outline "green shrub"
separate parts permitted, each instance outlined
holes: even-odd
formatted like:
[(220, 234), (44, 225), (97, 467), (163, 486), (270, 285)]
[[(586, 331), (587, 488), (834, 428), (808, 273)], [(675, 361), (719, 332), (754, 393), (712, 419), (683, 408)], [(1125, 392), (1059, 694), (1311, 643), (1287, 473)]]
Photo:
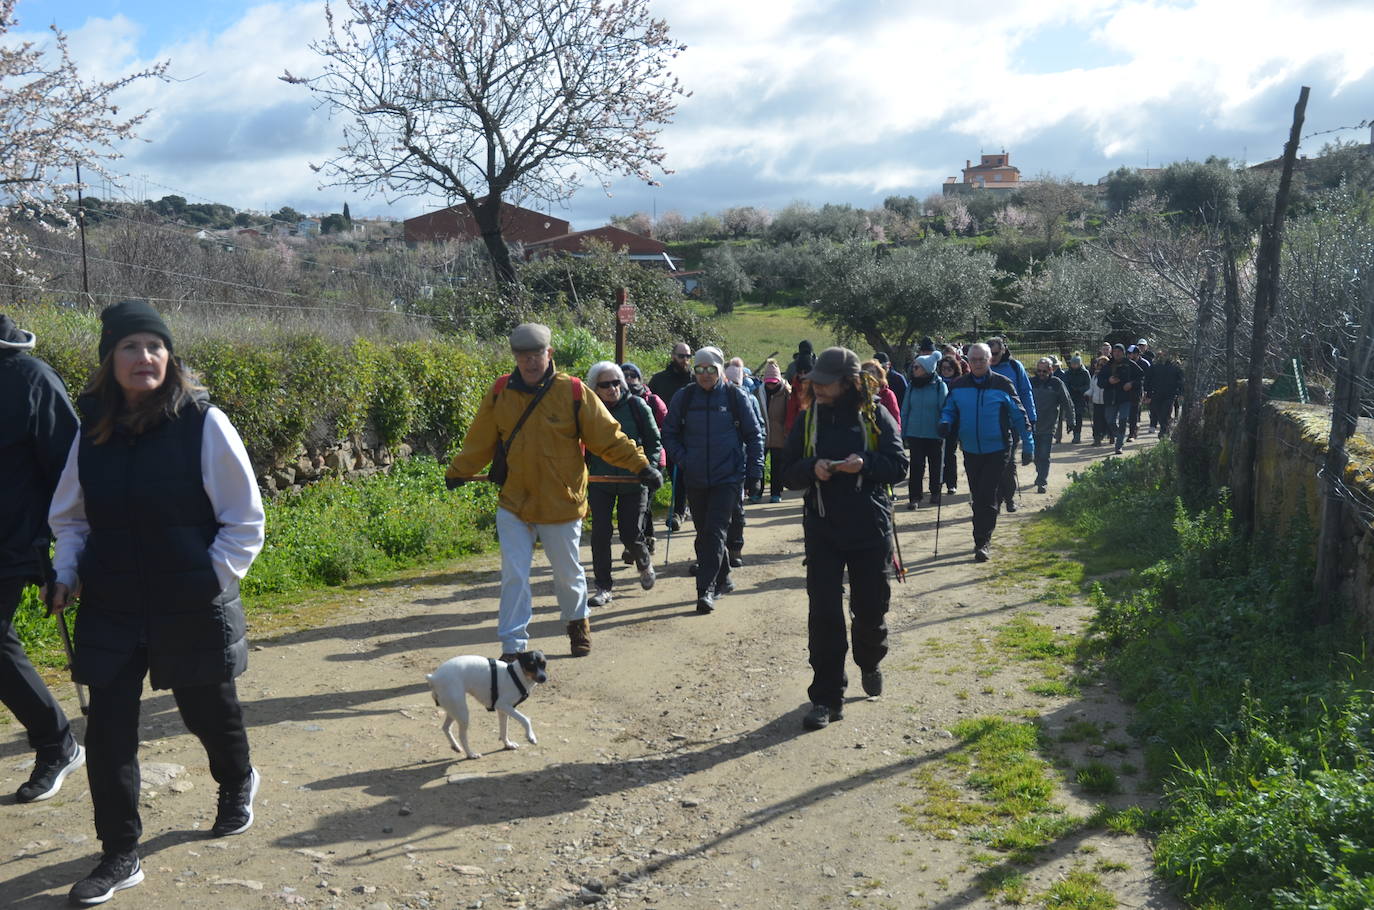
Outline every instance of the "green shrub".
[(1136, 708), (1132, 731), (1146, 743), (1147, 765), (1163, 782), (1165, 801), (1158, 818), (1157, 866), (1190, 903), (1218, 907), (1369, 907), (1374, 879), (1374, 693), (1363, 660), (1363, 639), (1353, 627), (1314, 629), (1309, 624), (1311, 530), (1300, 526), (1246, 540), (1234, 531), (1225, 490), (1193, 512), (1179, 502), (1172, 458), (1156, 450), (1144, 456), (1104, 463), (1081, 476), (1056, 506), (1057, 518), (1089, 536), (1081, 546), (1085, 560), (1099, 559), (1103, 546), (1118, 546), (1128, 557), (1129, 578), (1114, 582), (1115, 597), (1096, 586), (1091, 646)]

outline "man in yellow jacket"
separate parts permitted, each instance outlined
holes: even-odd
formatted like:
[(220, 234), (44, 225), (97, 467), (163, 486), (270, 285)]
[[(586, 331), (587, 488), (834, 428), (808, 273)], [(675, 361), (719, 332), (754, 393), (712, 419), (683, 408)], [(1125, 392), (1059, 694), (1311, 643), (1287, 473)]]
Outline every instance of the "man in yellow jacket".
[(660, 475), (595, 394), (585, 394), (579, 381), (554, 369), (549, 328), (531, 322), (516, 327), (509, 338), (517, 369), (499, 380), (481, 402), (462, 446), (445, 474), (450, 489), (464, 482), (493, 461), (499, 443), (505, 448), (507, 475), (501, 490), (496, 522), (502, 558), (502, 579), (497, 631), (505, 661), (528, 647), (528, 626), (533, 613), (529, 578), (535, 541), (541, 541), (553, 572), (557, 599), (575, 657), (590, 653), (590, 628), (585, 575), (579, 559), (581, 525), (587, 511), (587, 473), (582, 446), (612, 465), (636, 472), (651, 494), (663, 483)]

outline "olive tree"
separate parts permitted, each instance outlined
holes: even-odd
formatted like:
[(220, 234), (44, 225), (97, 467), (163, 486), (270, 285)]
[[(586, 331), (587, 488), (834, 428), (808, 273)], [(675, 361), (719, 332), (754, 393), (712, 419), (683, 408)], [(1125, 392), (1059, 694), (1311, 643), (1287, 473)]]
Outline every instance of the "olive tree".
[(393, 196), (436, 195), (467, 204), (489, 250), (498, 281), (511, 285), (517, 280), (499, 217), (502, 200), (529, 196), (552, 202), (570, 197), (585, 177), (636, 176), (652, 184), (654, 171), (666, 172), (659, 134), (685, 93), (667, 66), (685, 47), (672, 42), (666, 22), (650, 16), (648, 0), (344, 0), (340, 8), (326, 4), (327, 37), (310, 45), (323, 60), (323, 72), (305, 77), (284, 73), (283, 80), (304, 86), (346, 124), (340, 153), (319, 167), (332, 184)]
[(19, 24), (13, 14), (16, 0), (0, 0), (0, 257), (17, 276), (27, 275), (26, 260), (32, 257), (25, 249), (21, 224), (48, 230), (66, 230), (76, 223), (69, 205), (76, 189), (74, 170), (78, 165), (109, 179), (102, 164), (121, 157), (117, 144), (132, 137), (147, 113), (122, 114), (114, 96), (129, 84), (145, 78), (163, 78), (165, 62), (109, 81), (83, 80), (69, 53), (66, 36), (52, 26), (53, 43), (48, 49), (29, 41), (14, 43), (5, 36)]
[(819, 296), (810, 304), (817, 320), (846, 337), (861, 337), (875, 350), (890, 352), (899, 362), (920, 337), (960, 331), (979, 319), (986, 319), (997, 273), (992, 255), (946, 241), (929, 240), (915, 246), (880, 249), (855, 241), (819, 247), (821, 276), (814, 288)]

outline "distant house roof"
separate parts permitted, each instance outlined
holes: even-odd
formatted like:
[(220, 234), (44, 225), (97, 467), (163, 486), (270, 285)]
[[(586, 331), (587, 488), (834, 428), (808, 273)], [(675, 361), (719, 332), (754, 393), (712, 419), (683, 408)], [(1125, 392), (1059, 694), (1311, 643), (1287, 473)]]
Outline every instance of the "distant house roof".
[[(481, 233), (467, 204), (463, 203), (403, 221), (405, 242), (411, 243), (477, 239)], [(504, 239), (509, 243), (528, 244), (568, 233), (571, 224), (566, 220), (508, 203), (501, 202), (499, 218)]]
[(660, 241), (612, 226), (607, 226), (569, 233), (526, 244), (526, 256), (535, 256), (549, 252), (562, 252), (575, 256), (584, 254), (589, 241), (607, 242), (613, 249), (624, 252), (630, 260), (646, 265), (659, 266), (671, 271), (679, 265), (668, 254), (666, 245)]

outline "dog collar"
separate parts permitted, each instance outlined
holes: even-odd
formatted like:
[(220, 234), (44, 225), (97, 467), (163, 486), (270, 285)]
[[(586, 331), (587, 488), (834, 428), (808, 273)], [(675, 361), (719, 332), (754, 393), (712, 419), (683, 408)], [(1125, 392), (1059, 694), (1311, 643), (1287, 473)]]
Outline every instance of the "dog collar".
[[(491, 694), (490, 705), (486, 708), (490, 712), (494, 712), (499, 695), (498, 682), (498, 667), (501, 662), (489, 658), (489, 665), (491, 677)], [(520, 698), (515, 701), (512, 707), (516, 707), (528, 698), (528, 690), (515, 669), (515, 664), (511, 663), (505, 665), (512, 680), (520, 694)]]

